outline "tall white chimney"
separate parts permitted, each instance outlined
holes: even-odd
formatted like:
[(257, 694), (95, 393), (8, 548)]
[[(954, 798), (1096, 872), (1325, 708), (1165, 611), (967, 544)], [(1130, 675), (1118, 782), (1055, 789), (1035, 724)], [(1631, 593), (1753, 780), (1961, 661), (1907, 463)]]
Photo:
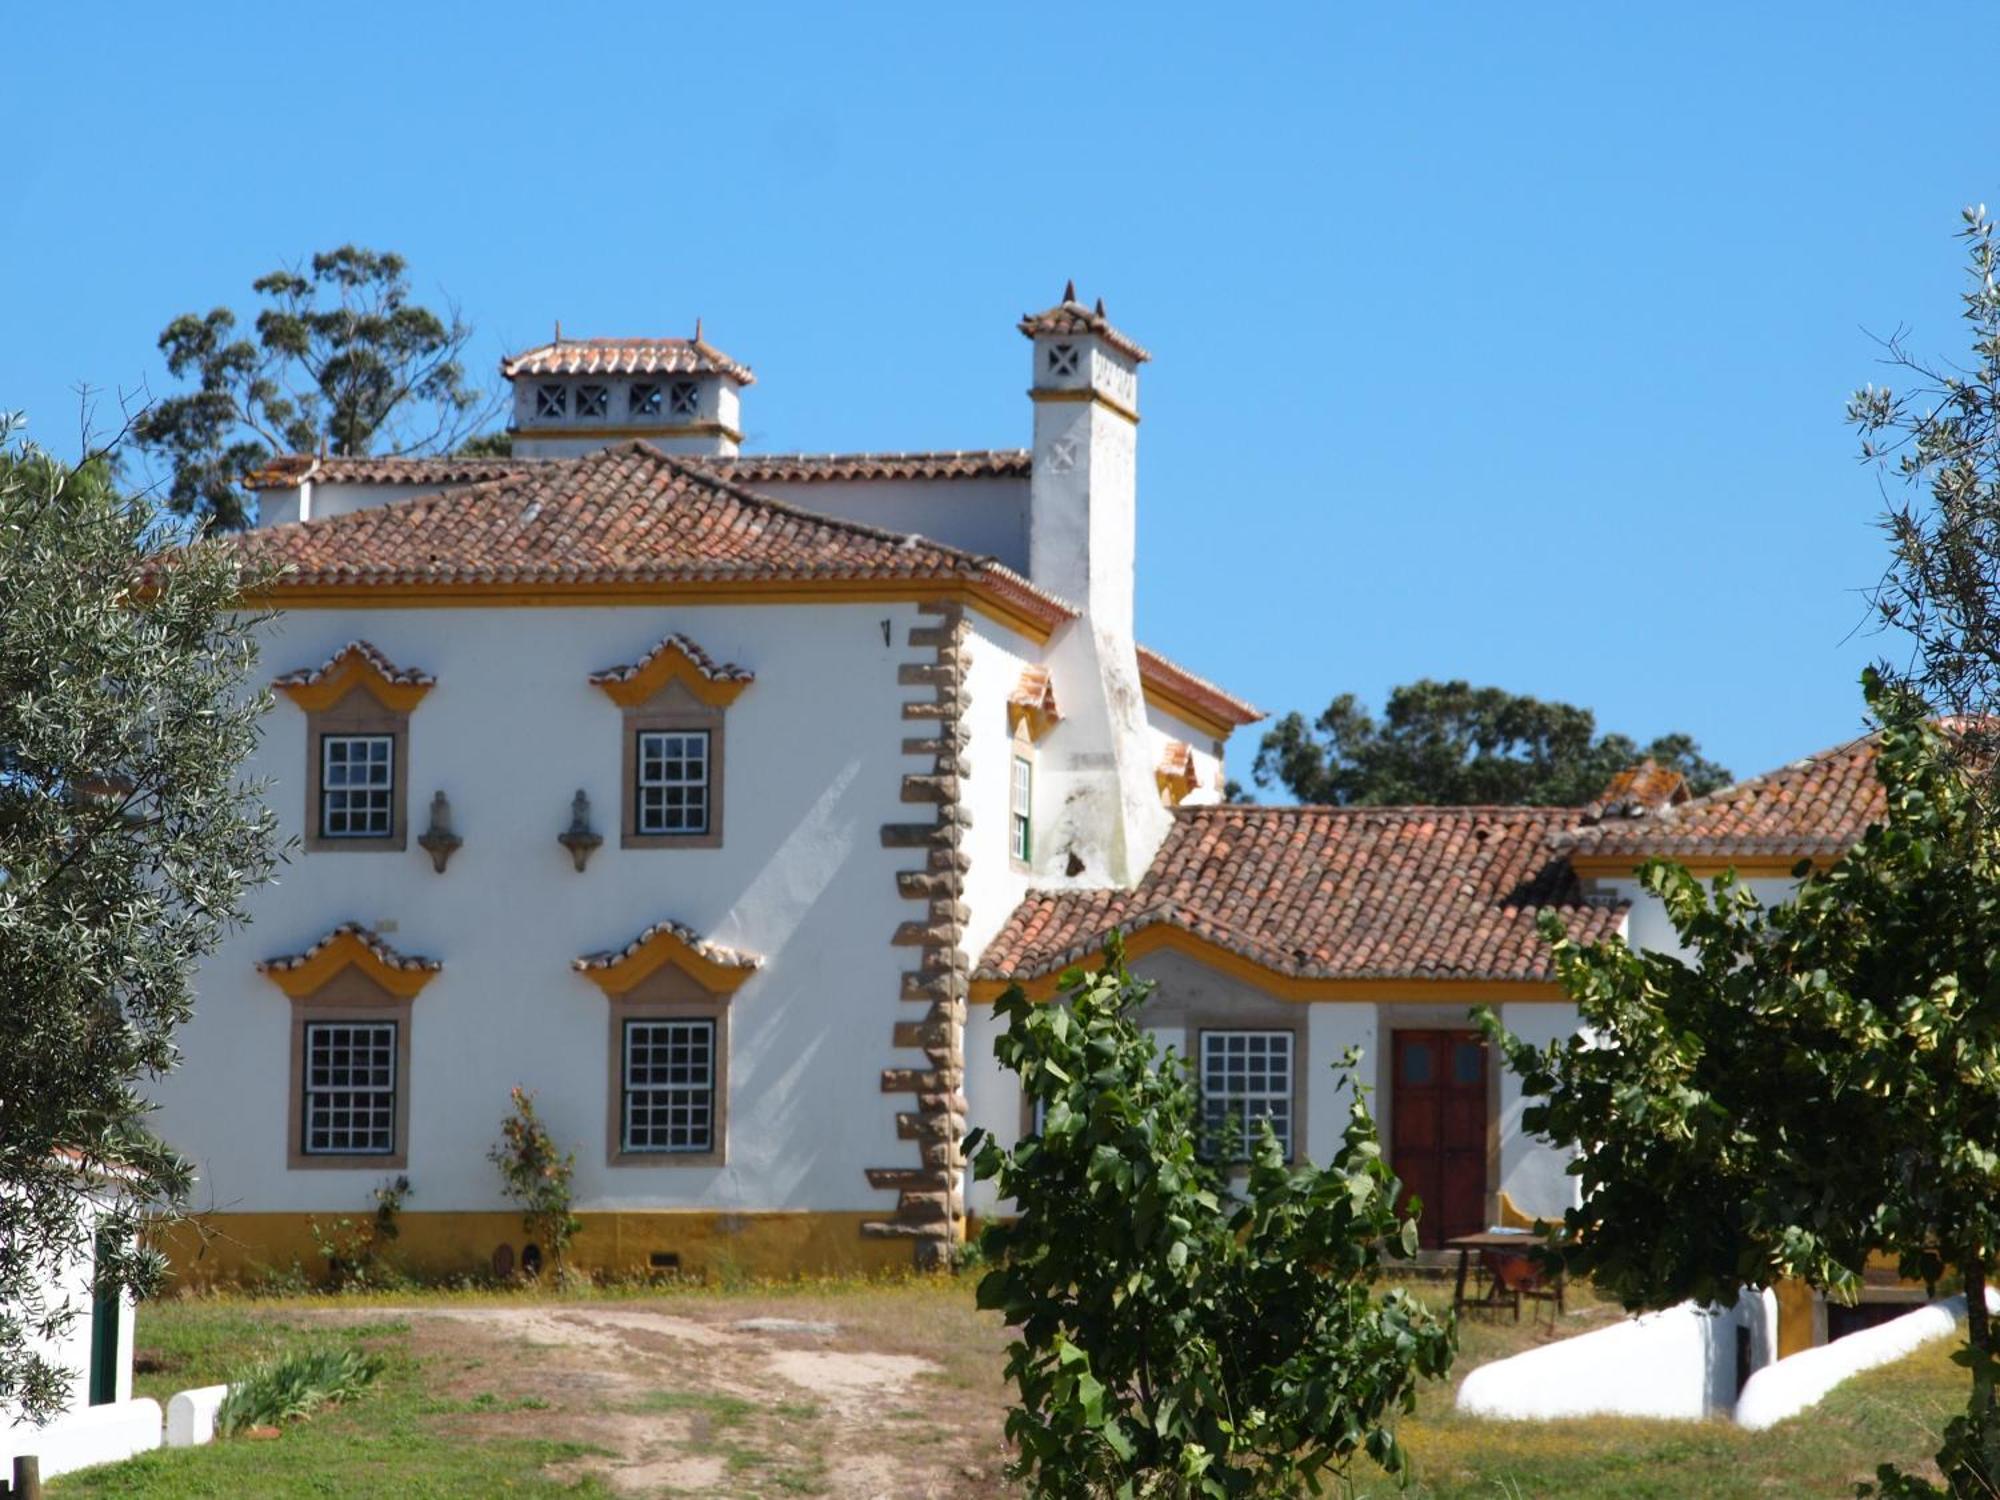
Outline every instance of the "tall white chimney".
[(1093, 310), (1078, 301), (1072, 283), (1057, 306), (1024, 318), (1018, 326), (1033, 344), (1034, 434), (1030, 488), (1029, 560), (1031, 580), (1084, 612), (1051, 641), (1048, 661), (1066, 721), (1040, 774), (1045, 791), (1058, 810), (1040, 847), (1051, 852), (1040, 873), (1092, 886), (1131, 886), (1146, 872), (1171, 823), (1157, 790), (1134, 638), (1138, 368), (1149, 354), (1108, 322), (1101, 299)]

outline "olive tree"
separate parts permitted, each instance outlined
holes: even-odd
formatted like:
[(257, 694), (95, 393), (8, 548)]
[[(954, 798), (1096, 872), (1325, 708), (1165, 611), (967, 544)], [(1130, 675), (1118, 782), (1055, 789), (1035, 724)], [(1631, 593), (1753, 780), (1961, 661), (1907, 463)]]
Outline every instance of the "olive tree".
[(174, 1034), (190, 1015), (192, 966), (242, 914), (242, 894), (273, 866), (273, 819), (239, 769), (255, 742), (264, 699), (249, 689), (256, 620), (241, 612), (238, 568), (213, 548), (179, 549), (144, 504), (119, 494), (101, 456), (71, 468), (12, 438), (13, 423), (0, 419), (0, 1400), (41, 1419), (61, 1408), (68, 1378), (46, 1351), (80, 1311), (54, 1288), (100, 1234), (99, 1291), (150, 1291), (164, 1262), (135, 1238), (143, 1217), (182, 1202), (190, 1185), (190, 1166), (148, 1130), (143, 1084), (175, 1066)]
[(1455, 1353), (1455, 1330), (1406, 1293), (1377, 1285), (1387, 1258), (1415, 1253), (1416, 1220), (1397, 1211), (1397, 1187), (1358, 1089), (1340, 1147), (1326, 1165), (1289, 1165), (1267, 1121), (1244, 1153), (1204, 1135), (1196, 1092), (1176, 1054), (1161, 1055), (1135, 1018), (1152, 986), (1128, 974), (1115, 938), (1098, 973), (1067, 972), (1061, 1003), (1035, 1004), (1016, 986), (996, 1003), (1007, 1026), (995, 1049), (1041, 1116), (1040, 1127), (1010, 1150), (974, 1132), (974, 1176), (994, 1182), (1011, 1215), (984, 1229), (980, 1248), (990, 1263), (977, 1299), (1019, 1328), (1005, 1370), (1019, 1393), (1005, 1427), (1019, 1454), (1016, 1471), (1041, 1496), (1286, 1496), (1317, 1492), (1360, 1451), (1396, 1474), (1407, 1466), (1391, 1423), (1412, 1407), (1419, 1381), (1444, 1375)]
[[(1967, 1294), (1968, 1408), (1949, 1427), (1938, 1459), (1951, 1495), (1991, 1497), (2000, 1478), (1995, 1333), (1984, 1299), (2000, 1239), (2000, 841), (1973, 774), (1921, 701), (1870, 672), (1864, 681), (1881, 728), (1875, 764), (1887, 812), (1852, 852), (1824, 870), (1801, 865), (1795, 894), (1771, 909), (1729, 875), (1705, 885), (1672, 862), (1649, 863), (1641, 884), (1664, 904), (1684, 954), (1634, 951), (1619, 938), (1579, 946), (1553, 915), (1543, 917), (1561, 986), (1578, 1007), (1582, 1033), (1539, 1050), (1507, 1035), (1488, 1012), (1481, 1019), (1523, 1081), (1524, 1128), (1575, 1150), (1582, 1199), (1555, 1233), (1561, 1259), (1633, 1310), (1693, 1299), (1711, 1305), (1790, 1276), (1850, 1300), (1871, 1256), (1888, 1255), (1909, 1279), (1961, 1282)], [(1935, 1494), (1931, 1486), (1883, 1469), (1889, 1494)]]

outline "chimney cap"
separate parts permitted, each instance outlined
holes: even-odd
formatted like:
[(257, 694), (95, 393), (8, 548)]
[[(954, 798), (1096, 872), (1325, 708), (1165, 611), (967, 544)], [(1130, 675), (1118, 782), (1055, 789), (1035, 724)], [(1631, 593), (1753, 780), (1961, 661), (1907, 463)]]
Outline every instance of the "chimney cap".
[(1063, 302), (1041, 312), (1026, 314), (1017, 325), (1022, 333), (1030, 339), (1045, 336), (1093, 336), (1136, 362), (1144, 362), (1150, 359), (1149, 352), (1109, 323), (1101, 297), (1093, 312), (1076, 299), (1074, 283), (1066, 285)]

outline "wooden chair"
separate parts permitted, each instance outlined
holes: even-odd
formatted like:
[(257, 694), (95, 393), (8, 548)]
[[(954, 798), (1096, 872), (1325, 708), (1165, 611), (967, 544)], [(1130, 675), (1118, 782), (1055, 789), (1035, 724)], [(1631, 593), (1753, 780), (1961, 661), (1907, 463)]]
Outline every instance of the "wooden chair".
[(1552, 1323), (1564, 1311), (1562, 1282), (1559, 1276), (1552, 1283), (1530, 1255), (1507, 1250), (1481, 1249), (1481, 1265), (1487, 1281), (1486, 1294), (1478, 1305), (1494, 1309), (1511, 1306), (1515, 1322), (1519, 1323), (1522, 1300), (1550, 1303)]

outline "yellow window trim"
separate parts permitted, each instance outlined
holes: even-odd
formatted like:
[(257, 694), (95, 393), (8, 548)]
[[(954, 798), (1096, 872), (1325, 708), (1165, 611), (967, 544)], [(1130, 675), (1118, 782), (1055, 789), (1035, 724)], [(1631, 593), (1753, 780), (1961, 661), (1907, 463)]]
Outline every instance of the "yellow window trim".
[(264, 970), (265, 976), (290, 998), (299, 999), (315, 994), (347, 967), (354, 966), (383, 990), (400, 999), (414, 998), (436, 974), (434, 969), (394, 967), (384, 962), (358, 935), (343, 931), (314, 952), (305, 962), (294, 967)]
[(609, 997), (625, 995), (664, 965), (672, 964), (710, 994), (721, 996), (733, 995), (755, 972), (754, 968), (716, 963), (686, 943), (669, 927), (663, 926), (655, 930), (646, 942), (609, 965), (584, 968), (579, 971)]

